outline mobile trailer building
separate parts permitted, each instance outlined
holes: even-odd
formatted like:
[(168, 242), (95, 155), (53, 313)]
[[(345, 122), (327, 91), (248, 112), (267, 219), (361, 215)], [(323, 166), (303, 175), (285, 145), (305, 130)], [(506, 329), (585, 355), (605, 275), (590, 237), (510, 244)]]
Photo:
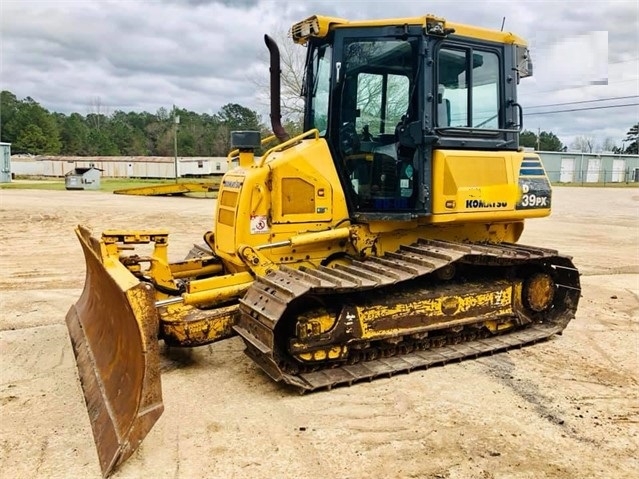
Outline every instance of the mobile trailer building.
[[(26, 157), (19, 155), (14, 155), (11, 159), (11, 172), (16, 175), (25, 176), (45, 176), (62, 177), (72, 168), (87, 168), (94, 167), (102, 170), (102, 177), (166, 179), (175, 178), (175, 157), (148, 157), (142, 156), (120, 157), (98, 156), (93, 157), (51, 156)], [(609, 153), (551, 152), (542, 151), (538, 153), (552, 183), (628, 183), (639, 181), (639, 155), (624, 155)], [(237, 166), (236, 162), (228, 166), (226, 157), (180, 157), (178, 169), (180, 176), (206, 176), (223, 174), (230, 168)]]
[[(121, 157), (99, 156), (88, 157), (70, 156), (44, 156), (28, 157), (17, 156), (13, 158), (14, 171), (16, 175), (54, 177), (63, 177), (72, 168), (89, 168), (93, 167), (102, 170), (102, 177), (123, 178), (134, 178), (167, 179), (175, 178), (175, 162), (174, 157), (155, 157), (137, 156)], [(180, 176), (206, 176), (226, 173), (227, 167), (227, 161), (225, 157), (187, 157), (178, 159)]]

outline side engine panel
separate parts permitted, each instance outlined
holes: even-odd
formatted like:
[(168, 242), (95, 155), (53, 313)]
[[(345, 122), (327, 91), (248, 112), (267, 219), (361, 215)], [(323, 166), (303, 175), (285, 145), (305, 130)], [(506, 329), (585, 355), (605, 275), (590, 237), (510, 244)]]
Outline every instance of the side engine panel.
[(550, 215), (551, 197), (551, 188), (542, 164), (538, 156), (528, 152), (514, 152), (504, 151), (496, 152), (445, 150), (435, 150), (433, 157), (433, 222), (494, 221), (519, 221), (527, 218), (544, 217)]

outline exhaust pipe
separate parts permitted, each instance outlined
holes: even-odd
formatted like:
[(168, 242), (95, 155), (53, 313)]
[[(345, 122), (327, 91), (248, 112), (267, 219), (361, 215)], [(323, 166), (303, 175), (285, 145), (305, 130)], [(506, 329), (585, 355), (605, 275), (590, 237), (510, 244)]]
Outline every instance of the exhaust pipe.
[(269, 36), (265, 34), (264, 39), (270, 54), (270, 116), (272, 129), (274, 134), (281, 143), (287, 141), (290, 137), (281, 124), (281, 94), (280, 77), (281, 73), (280, 64), (280, 56), (279, 49), (275, 41)]

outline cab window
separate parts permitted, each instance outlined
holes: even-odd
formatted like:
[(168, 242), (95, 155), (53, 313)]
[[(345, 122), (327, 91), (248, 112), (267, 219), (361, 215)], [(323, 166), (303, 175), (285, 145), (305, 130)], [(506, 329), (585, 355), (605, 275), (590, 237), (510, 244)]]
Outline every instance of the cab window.
[(343, 73), (345, 78), (341, 109), (341, 118), (343, 123), (352, 122), (357, 132), (364, 141), (384, 135), (394, 135), (396, 126), (408, 112), (411, 82), (414, 68), (414, 42), (405, 40), (385, 39), (348, 39), (345, 43)]
[(369, 134), (373, 136), (386, 133), (393, 133), (396, 125), (400, 122), (408, 107), (409, 85), (409, 80), (407, 76), (387, 73), (383, 74), (375, 73), (361, 73), (357, 79), (357, 108), (359, 115), (356, 119), (356, 129), (361, 132), (367, 128)]
[(497, 129), (501, 127), (500, 105), (500, 75), (499, 58), (497, 53), (468, 48), (443, 47), (439, 50), (437, 96), (437, 127), (466, 127), (492, 129)]
[(330, 80), (332, 49), (330, 45), (323, 45), (313, 50), (311, 60), (311, 82), (310, 86), (311, 90), (310, 101), (310, 128), (317, 128), (322, 136), (325, 135), (328, 123), (329, 102)]

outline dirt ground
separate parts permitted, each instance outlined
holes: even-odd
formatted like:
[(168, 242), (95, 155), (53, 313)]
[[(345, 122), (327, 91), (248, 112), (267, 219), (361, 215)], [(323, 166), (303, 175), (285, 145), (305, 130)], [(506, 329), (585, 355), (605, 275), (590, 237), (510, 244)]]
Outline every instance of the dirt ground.
[[(554, 212), (551, 218), (529, 221), (521, 243), (555, 248), (573, 256), (582, 273), (583, 296), (577, 316), (562, 336), (528, 348), (354, 386), (301, 396), (272, 383), (242, 352), (243, 344), (236, 338), (193, 351), (189, 362), (166, 362), (162, 376), (165, 412), (136, 453), (114, 474), (114, 478), (453, 478), (635, 478), (639, 467), (639, 189), (556, 188), (553, 200)], [(170, 228), (170, 257), (179, 260), (212, 224), (213, 199), (127, 197), (97, 192), (0, 190), (0, 478), (99, 478), (101, 473), (63, 316), (78, 297), (84, 281), (84, 261), (72, 227), (81, 222), (97, 232), (110, 228)]]

